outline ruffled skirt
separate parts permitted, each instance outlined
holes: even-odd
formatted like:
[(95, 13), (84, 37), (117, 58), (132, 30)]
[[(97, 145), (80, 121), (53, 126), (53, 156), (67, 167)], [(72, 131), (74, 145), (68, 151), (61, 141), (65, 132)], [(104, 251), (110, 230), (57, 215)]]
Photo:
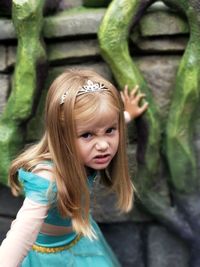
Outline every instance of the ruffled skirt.
[[(53, 246), (53, 244), (47, 247), (43, 246), (34, 246), (32, 250), (28, 254), (23, 261), (21, 267), (84, 267), (121, 267), (116, 257), (107, 243), (100, 230), (97, 224), (92, 220), (92, 225), (97, 235), (97, 239), (91, 240), (86, 237), (75, 237), (71, 242), (67, 242), (67, 244), (62, 242), (62, 246)], [(58, 243), (55, 239), (55, 244), (59, 244)]]

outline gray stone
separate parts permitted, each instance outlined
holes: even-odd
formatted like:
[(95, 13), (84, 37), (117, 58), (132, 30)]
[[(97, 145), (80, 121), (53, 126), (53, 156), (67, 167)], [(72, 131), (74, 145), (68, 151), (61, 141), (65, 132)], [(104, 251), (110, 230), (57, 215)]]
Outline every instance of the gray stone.
[(58, 8), (59, 10), (63, 10), (76, 7), (82, 6), (82, 0), (60, 0), (59, 6)]
[(12, 23), (12, 20), (10, 19), (4, 18), (0, 18), (0, 30), (1, 28), (0, 40), (7, 40), (16, 39), (16, 36), (14, 27)]
[(14, 67), (14, 65), (16, 61), (16, 54), (17, 50), (16, 46), (8, 46), (7, 49), (7, 58), (6, 67), (7, 69), (11, 67)]
[[(44, 22), (44, 37), (49, 38), (71, 36), (81, 35), (96, 34), (100, 23), (106, 10), (102, 8), (98, 9), (75, 9), (71, 9), (62, 11), (50, 16), (45, 17)], [(181, 17), (179, 17), (179, 14), (167, 10), (163, 10), (153, 9), (153, 11), (149, 11), (143, 14), (141, 19), (138, 24), (141, 36), (147, 37), (148, 36), (171, 35), (189, 32), (187, 22)], [(0, 40), (7, 40), (16, 39), (16, 35), (14, 27), (11, 19), (4, 18), (0, 18), (0, 27), (1, 31)], [(60, 9), (67, 8), (65, 0), (61, 5)], [(74, 3), (74, 6), (78, 6), (80, 3)]]
[(97, 221), (106, 223), (115, 222), (120, 222), (127, 221), (131, 218), (130, 213), (119, 213), (115, 206), (117, 202), (117, 200), (115, 194), (108, 193), (106, 187), (97, 183), (95, 187), (94, 186), (94, 191), (92, 197), (92, 205), (91, 207), (92, 213), (94, 217)]
[(3, 216), (11, 218), (15, 218), (16, 215), (23, 202), (23, 198), (22, 196), (18, 197), (14, 197), (11, 193), (11, 191), (9, 187), (4, 186), (0, 184), (0, 204), (1, 202), (0, 209), (0, 216)]
[[(79, 64), (67, 65), (62, 68), (62, 70), (70, 68), (77, 68), (86, 69), (90, 69), (95, 71), (101, 75), (105, 78), (112, 82), (113, 82), (113, 79), (111, 71), (108, 65), (104, 62), (99, 62), (99, 63), (87, 61)], [(59, 69), (61, 70), (60, 67)]]
[[(171, 52), (175, 53), (176, 52), (180, 52), (184, 51), (185, 48), (188, 40), (188, 37), (178, 36), (180, 37), (165, 36), (164, 38), (154, 37), (154, 39), (150, 38), (142, 38), (138, 40), (135, 42), (133, 38), (133, 41), (134, 45), (141, 51), (150, 52), (152, 53), (161, 51), (164, 52)], [(131, 38), (133, 37), (132, 35)]]
[(6, 50), (5, 46), (2, 46), (1, 44), (0, 49), (0, 71), (4, 71), (6, 67)]
[[(200, 173), (200, 117), (198, 114), (198, 118), (197, 118), (195, 127), (194, 132), (194, 148), (196, 157), (197, 167), (197, 173)], [(196, 113), (199, 114), (200, 114), (200, 112)]]
[[(100, 50), (99, 48), (97, 39), (91, 39), (91, 40), (69, 41), (65, 41), (60, 43), (48, 44), (47, 47), (47, 52), (48, 60), (53, 63), (55, 62), (57, 63), (66, 61), (72, 59), (74, 60), (78, 58), (100, 56)], [(16, 56), (17, 48), (14, 46), (8, 46), (7, 48), (7, 52), (4, 46), (0, 46), (0, 71), (4, 71), (11, 67), (13, 67), (16, 61)]]
[(1, 115), (6, 104), (6, 99), (8, 94), (9, 84), (9, 75), (4, 74), (0, 74), (0, 113)]
[(16, 47), (14, 46), (0, 46), (0, 71), (5, 72), (6, 70), (7, 72), (9, 68), (14, 66), (16, 59)]
[(197, 173), (198, 177), (200, 174), (200, 140), (196, 141), (194, 144), (195, 148), (195, 152), (197, 167)]
[(161, 1), (158, 1), (154, 3), (148, 8), (149, 11), (153, 11), (157, 10), (161, 11), (159, 10), (164, 10), (164, 11), (168, 10), (168, 7), (165, 5), (166, 4)]
[(137, 172), (137, 168), (136, 155), (136, 145), (134, 144), (127, 144), (128, 161), (128, 162), (130, 177), (134, 177), (136, 172)]
[[(2, 50), (0, 46), (0, 71), (6, 71), (6, 72), (10, 71), (11, 68), (14, 68), (15, 62), (16, 64), (16, 59), (17, 47), (15, 46), (7, 46), (5, 47), (7, 48), (3, 49)], [(2, 59), (1, 56), (1, 49), (2, 51)]]
[(140, 267), (145, 267), (145, 262), (144, 264), (145, 258), (144, 251), (143, 249), (144, 245), (142, 241), (142, 227), (138, 226), (138, 225), (131, 222), (125, 222), (119, 224), (115, 223), (109, 224), (100, 224), (100, 227), (105, 237), (110, 245), (117, 256), (122, 265), (122, 267), (131, 267), (135, 266)]
[(153, 226), (149, 228), (147, 241), (148, 241), (147, 245), (148, 265), (150, 267), (167, 267), (171, 266), (176, 267), (189, 267), (188, 263), (189, 261), (189, 253), (186, 244), (182, 243), (184, 242), (169, 232), (163, 227), (155, 226)]
[(187, 34), (189, 33), (189, 29), (188, 25), (187, 20), (180, 16), (179, 12), (175, 12), (170, 10), (155, 10), (147, 11), (143, 16), (140, 21), (139, 26), (139, 30), (140, 32), (143, 37), (151, 36), (172, 35), (178, 34), (181, 33)]
[(88, 57), (100, 55), (100, 50), (98, 45), (98, 41), (95, 39), (91, 40), (71, 41), (61, 43), (51, 44), (47, 46), (47, 55), (50, 62), (54, 62), (54, 61), (58, 62), (60, 61), (72, 59), (74, 60), (77, 58)]
[(101, 184), (97, 182), (92, 193), (91, 197), (92, 201), (91, 205), (91, 209), (93, 216), (98, 222), (105, 223), (128, 222), (126, 221), (141, 222), (148, 222), (152, 220), (151, 216), (140, 210), (136, 204), (134, 204), (133, 209), (128, 213), (120, 213), (116, 206), (117, 201), (116, 197), (114, 193), (108, 193), (106, 187)]
[(6, 236), (6, 234), (8, 231), (10, 227), (12, 220), (13, 219), (8, 218), (0, 217), (0, 227), (1, 225), (0, 230), (0, 245), (1, 243)]
[(104, 223), (125, 222), (129, 221), (138, 222), (148, 222), (152, 220), (151, 216), (144, 212), (139, 209), (137, 205), (134, 204), (133, 209), (128, 213), (120, 213), (116, 208), (116, 204), (117, 202), (116, 197), (114, 193), (108, 193), (106, 188), (102, 185), (97, 184), (92, 195), (92, 197), (91, 210), (94, 218), (99, 222)]
[(168, 114), (172, 96), (173, 90), (174, 85), (175, 87), (175, 82), (177, 69), (180, 61), (180, 56), (165, 56), (147, 56), (138, 58), (135, 60), (139, 68), (143, 74), (149, 86), (159, 110), (160, 115), (162, 119), (166, 119)]
[(44, 36), (47, 38), (59, 37), (68, 36), (72, 36), (90, 34), (96, 34), (98, 30), (99, 24), (105, 12), (105, 9), (99, 9), (91, 11), (92, 10), (82, 9), (84, 10), (76, 11), (72, 12), (71, 10), (61, 12), (56, 15), (49, 17), (46, 18), (44, 24)]
[(195, 118), (195, 122), (194, 137), (194, 147), (196, 158), (197, 165), (198, 171), (198, 175), (200, 175), (200, 108), (199, 106), (196, 112), (196, 114), (197, 118)]

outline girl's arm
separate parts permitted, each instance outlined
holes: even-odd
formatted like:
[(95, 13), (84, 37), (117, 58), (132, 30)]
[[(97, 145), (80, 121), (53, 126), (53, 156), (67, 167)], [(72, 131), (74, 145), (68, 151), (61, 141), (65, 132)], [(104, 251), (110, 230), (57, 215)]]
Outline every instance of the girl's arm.
[[(17, 214), (16, 218), (11, 225), (11, 227), (6, 237), (3, 241), (0, 247), (0, 267), (16, 267), (21, 266), (21, 263), (34, 243), (37, 237), (45, 218), (46, 218), (50, 204), (43, 204), (26, 197), (24, 201), (22, 206)], [(52, 166), (43, 166), (42, 164), (38, 164), (32, 172), (48, 180), (53, 181), (52, 174)]]
[(15, 267), (20, 266), (23, 259), (31, 248), (36, 239), (39, 232), (42, 224), (47, 214), (48, 209), (48, 205), (43, 205), (35, 202), (25, 197), (25, 199), (22, 206), (18, 213), (16, 218), (11, 225), (11, 227), (0, 247), (0, 267)]
[(130, 122), (132, 119), (136, 118), (145, 112), (148, 107), (148, 103), (146, 101), (142, 104), (140, 104), (141, 100), (145, 97), (145, 94), (138, 92), (139, 87), (137, 86), (132, 89), (130, 93), (129, 93), (127, 84), (124, 88), (124, 90), (120, 92), (122, 100), (124, 103), (125, 110), (124, 113), (126, 123)]

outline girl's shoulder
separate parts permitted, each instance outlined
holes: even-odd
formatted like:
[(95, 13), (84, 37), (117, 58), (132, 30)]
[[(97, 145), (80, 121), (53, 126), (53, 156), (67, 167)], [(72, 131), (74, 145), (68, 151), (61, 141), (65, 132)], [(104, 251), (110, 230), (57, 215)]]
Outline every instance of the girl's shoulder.
[(33, 168), (31, 172), (35, 174), (41, 178), (43, 178), (49, 181), (50, 182), (55, 182), (55, 178), (53, 172), (53, 165), (52, 161), (44, 161), (38, 164)]
[(53, 164), (51, 164), (44, 162), (42, 162), (38, 164), (30, 171), (28, 171), (22, 168), (21, 167), (18, 171), (18, 179), (22, 186), (23, 187), (24, 195), (29, 198), (33, 200), (42, 204), (52, 203), (55, 199), (56, 193), (57, 193), (57, 189), (55, 179), (53, 172)]

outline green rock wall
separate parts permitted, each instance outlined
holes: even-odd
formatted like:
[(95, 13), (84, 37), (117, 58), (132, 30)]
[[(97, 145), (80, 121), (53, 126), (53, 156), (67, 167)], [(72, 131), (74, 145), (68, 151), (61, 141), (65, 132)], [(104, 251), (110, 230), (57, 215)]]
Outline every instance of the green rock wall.
[[(139, 246), (145, 247), (148, 252), (145, 256), (150, 267), (176, 266), (177, 255), (180, 255), (177, 266), (187, 267), (199, 266), (194, 252), (188, 254), (187, 245), (198, 244), (198, 233), (199, 196), (200, 144), (199, 126), (200, 119), (198, 110), (199, 96), (199, 27), (198, 3), (194, 1), (165, 1), (168, 6), (158, 2), (151, 6), (154, 1), (135, 1), (115, 0), (110, 3), (97, 3), (98, 8), (94, 9), (94, 0), (91, 9), (89, 1), (84, 2), (85, 8), (77, 1), (61, 1), (64, 8), (49, 16), (42, 16), (43, 1), (22, 5), (16, 0), (13, 3), (13, 12), (12, 19), (7, 17), (0, 18), (0, 26), (3, 30), (0, 35), (0, 100), (0, 159), (0, 178), (2, 184), (7, 184), (7, 172), (10, 161), (25, 145), (39, 139), (42, 133), (44, 100), (48, 86), (54, 78), (66, 68), (79, 66), (93, 68), (112, 81), (121, 89), (126, 82), (130, 87), (138, 83), (147, 96), (149, 108), (145, 115), (128, 126), (129, 138), (128, 150), (130, 171), (139, 193), (134, 209), (128, 214), (119, 215), (113, 207), (114, 196), (100, 197), (104, 188), (98, 189), (97, 200), (100, 205), (94, 209), (94, 217), (101, 223), (130, 222), (134, 224), (139, 223), (142, 228), (133, 233), (135, 246), (131, 249), (138, 252), (128, 256), (132, 263), (138, 256)], [(136, 266), (145, 266), (141, 259), (137, 262)], [(197, 251), (198, 245), (194, 245), (193, 251)], [(171, 235), (168, 230), (175, 234)], [(151, 243), (156, 249), (152, 248)]]
[(17, 50), (16, 64), (12, 82), (11, 92), (7, 103), (3, 113), (0, 119), (0, 130), (1, 134), (0, 143), (0, 162), (1, 160), (0, 173), (1, 181), (6, 184), (7, 178), (7, 174), (10, 162), (23, 146), (25, 141), (24, 137), (24, 133), (21, 125), (28, 120), (32, 116), (33, 110), (33, 106), (37, 92), (41, 89), (42, 83), (42, 77), (44, 81), (45, 73), (46, 53), (42, 43), (41, 42), (41, 32), (43, 25), (43, 9), (44, 1), (37, 2), (33, 1), (22, 2), (17, 0), (14, 0), (12, 8), (12, 19), (16, 32), (18, 41)]

